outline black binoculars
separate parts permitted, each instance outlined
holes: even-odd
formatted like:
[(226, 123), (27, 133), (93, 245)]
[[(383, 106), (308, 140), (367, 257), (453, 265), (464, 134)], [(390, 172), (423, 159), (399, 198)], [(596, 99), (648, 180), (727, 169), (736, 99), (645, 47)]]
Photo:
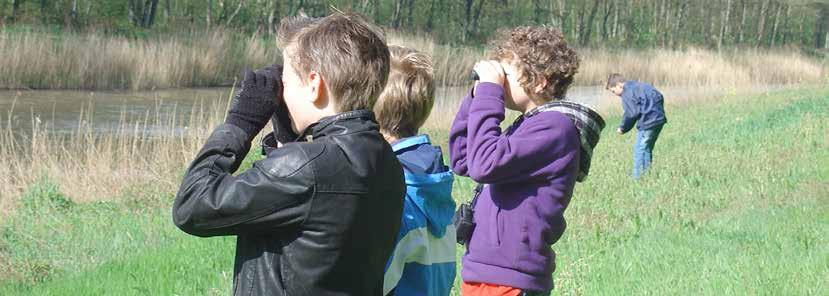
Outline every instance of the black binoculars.
[(473, 70), (472, 70), (469, 76), (470, 80), (476, 81), (480, 80), (480, 78), (477, 72)]

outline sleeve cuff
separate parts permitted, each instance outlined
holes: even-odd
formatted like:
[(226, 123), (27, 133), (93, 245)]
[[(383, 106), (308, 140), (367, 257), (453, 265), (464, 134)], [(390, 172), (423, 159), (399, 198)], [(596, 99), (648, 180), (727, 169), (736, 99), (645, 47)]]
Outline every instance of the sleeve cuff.
[(493, 99), (498, 100), (502, 102), (504, 101), (504, 94), (505, 94), (503, 86), (493, 83), (488, 82), (484, 82), (477, 85), (475, 89), (475, 99)]

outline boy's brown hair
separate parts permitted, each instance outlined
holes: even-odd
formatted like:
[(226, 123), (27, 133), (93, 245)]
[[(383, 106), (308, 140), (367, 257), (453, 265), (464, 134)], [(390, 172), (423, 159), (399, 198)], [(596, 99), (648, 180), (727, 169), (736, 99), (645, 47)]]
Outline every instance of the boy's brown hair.
[[(507, 62), (515, 62), (520, 76), (519, 82), (526, 92), (531, 97), (548, 101), (554, 99), (560, 100), (564, 98), (568, 89), (573, 82), (580, 63), (579, 58), (575, 50), (569, 46), (560, 30), (545, 26), (520, 26), (510, 30), (500, 31), (498, 35), (491, 43), (492, 49), (490, 53), (490, 58)], [(536, 95), (533, 89), (546, 79), (547, 85), (541, 94)]]
[(391, 69), (386, 87), (380, 95), (374, 109), (381, 131), (397, 138), (402, 138), (416, 135), (420, 127), (424, 124), (430, 113), (434, 102), (435, 85), (433, 79), (433, 65), (430, 56), (414, 49), (392, 45), (388, 47), (391, 54)]
[(337, 12), (322, 18), (310, 18), (303, 15), (283, 19), (280, 24), (278, 41), (284, 51), (292, 56), (293, 66), (303, 80), (310, 71), (315, 71), (321, 74), (328, 90), (329, 96), (336, 104), (338, 112), (366, 109), (371, 110), (378, 96), (386, 84), (389, 70), (389, 51), (382, 32), (358, 14)]
[(614, 74), (609, 75), (606, 87), (606, 89), (609, 89), (616, 86), (617, 84), (626, 82), (626, 80), (622, 75), (617, 73), (612, 73)]

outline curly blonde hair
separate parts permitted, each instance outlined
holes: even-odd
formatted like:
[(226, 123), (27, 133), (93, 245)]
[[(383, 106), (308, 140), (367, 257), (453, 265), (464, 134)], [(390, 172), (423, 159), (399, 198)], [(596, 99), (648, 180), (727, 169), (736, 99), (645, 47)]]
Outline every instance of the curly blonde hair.
[[(530, 97), (547, 101), (564, 99), (567, 91), (573, 82), (579, 67), (580, 60), (575, 50), (568, 45), (562, 33), (559, 29), (546, 26), (522, 26), (507, 30), (499, 31), (497, 37), (491, 41), (490, 58), (501, 61), (515, 63), (519, 72), (519, 82), (524, 90)], [(532, 90), (546, 80), (547, 85), (539, 95)]]

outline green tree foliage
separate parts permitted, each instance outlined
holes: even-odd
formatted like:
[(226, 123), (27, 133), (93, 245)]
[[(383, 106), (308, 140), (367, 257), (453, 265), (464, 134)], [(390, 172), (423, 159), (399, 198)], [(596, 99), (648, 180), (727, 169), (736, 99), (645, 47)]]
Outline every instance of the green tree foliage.
[(766, 47), (793, 46), (825, 49), (829, 44), (829, 1), (823, 0), (569, 0), (260, 0), (0, 0), (0, 23), (7, 25), (43, 25), (66, 30), (93, 30), (122, 33), (189, 30), (222, 27), (248, 33), (275, 34), (280, 18), (301, 12), (314, 16), (322, 16), (334, 10), (361, 12), (379, 24), (398, 30), (428, 34), (445, 43), (480, 44), (501, 28), (532, 24), (544, 24), (560, 27), (572, 42), (591, 47), (656, 47), (679, 48), (690, 46), (717, 48), (732, 46)]

